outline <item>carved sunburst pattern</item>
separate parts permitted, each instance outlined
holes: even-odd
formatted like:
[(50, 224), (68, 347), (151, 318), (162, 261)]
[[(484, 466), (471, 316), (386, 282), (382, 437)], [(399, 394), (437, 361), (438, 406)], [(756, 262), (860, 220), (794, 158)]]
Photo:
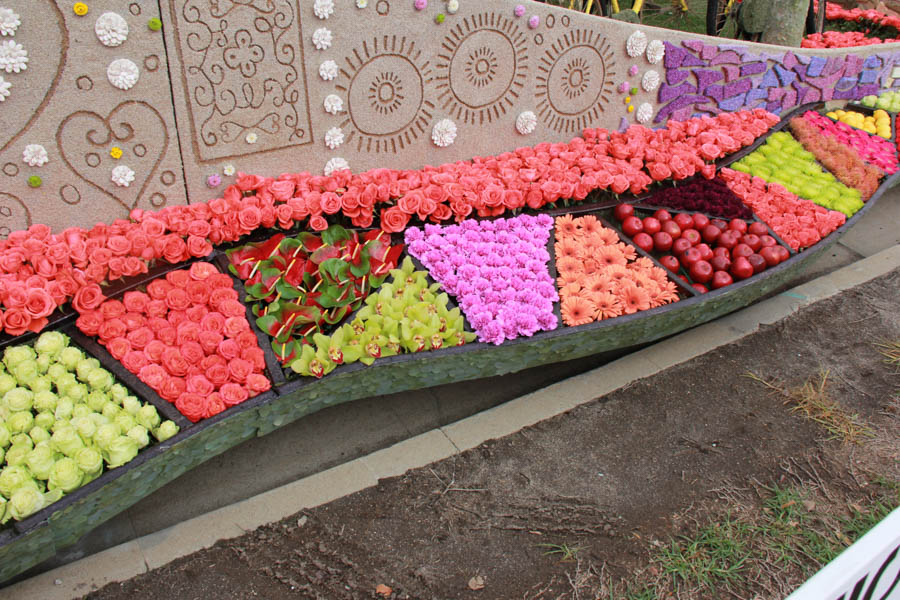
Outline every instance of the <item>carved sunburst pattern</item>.
[(454, 118), (469, 124), (489, 123), (503, 115), (514, 106), (527, 80), (528, 70), (528, 37), (512, 19), (493, 13), (486, 12), (464, 18), (452, 28), (441, 44), (435, 68), (438, 106)]
[(428, 84), (433, 80), (432, 67), (415, 42), (403, 36), (385, 35), (366, 41), (344, 59), (336, 87), (347, 99), (347, 119), (339, 126), (346, 132), (346, 144), (354, 144), (358, 152), (385, 152), (398, 153), (409, 146), (429, 129), (434, 113), (435, 105), (428, 97)]
[(549, 127), (561, 133), (577, 133), (596, 121), (611, 99), (614, 88), (615, 66), (613, 53), (605, 36), (597, 32), (585, 29), (574, 29), (554, 41), (541, 58), (538, 67), (536, 91), (538, 114)]

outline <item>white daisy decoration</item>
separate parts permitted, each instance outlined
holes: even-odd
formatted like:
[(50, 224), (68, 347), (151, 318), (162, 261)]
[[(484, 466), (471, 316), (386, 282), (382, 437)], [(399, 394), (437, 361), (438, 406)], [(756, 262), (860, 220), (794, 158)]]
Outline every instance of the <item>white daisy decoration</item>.
[(647, 37), (643, 32), (638, 30), (632, 33), (626, 41), (626, 49), (629, 56), (633, 58), (641, 56), (644, 52), (647, 46)]
[(335, 9), (333, 0), (315, 0), (314, 5), (314, 12), (317, 17), (321, 19), (328, 19), (333, 14)]
[(115, 87), (122, 90), (130, 90), (138, 81), (140, 76), (140, 72), (138, 67), (131, 59), (116, 59), (108, 65), (107, 74), (109, 82)]
[(313, 33), (312, 40), (315, 47), (319, 50), (326, 50), (331, 47), (333, 39), (332, 32), (328, 29), (323, 27), (318, 29)]
[(654, 92), (659, 87), (661, 80), (659, 73), (654, 70), (649, 70), (642, 76), (642, 88), (647, 92)]
[(39, 144), (28, 144), (23, 151), (23, 162), (33, 167), (39, 167), (47, 163), (49, 159), (48, 154), (44, 146)]
[(11, 36), (15, 35), (17, 28), (21, 23), (19, 15), (11, 9), (4, 7), (0, 7), (0, 35), (7, 36)]
[(12, 40), (0, 42), (0, 70), (4, 70), (8, 73), (19, 73), (27, 68), (28, 54), (22, 45)]
[(112, 170), (111, 181), (120, 187), (128, 187), (135, 180), (135, 173), (132, 169), (125, 165), (119, 165)]
[(329, 114), (336, 115), (340, 113), (343, 109), (343, 101), (338, 95), (331, 94), (326, 97), (324, 101), (324, 108)]
[(367, 7), (368, 5), (368, 0), (356, 0), (356, 5), (358, 9), (363, 9)]
[(326, 81), (330, 81), (336, 78), (338, 74), (338, 67), (337, 63), (333, 60), (326, 60), (320, 65), (319, 72), (321, 78)]
[(653, 115), (653, 108), (651, 104), (647, 103), (642, 103), (638, 108), (635, 113), (636, 119), (639, 123), (644, 124), (649, 123)]
[(0, 102), (2, 102), (10, 95), (11, 83), (7, 81), (0, 75)]
[(534, 112), (530, 111), (525, 111), (518, 116), (516, 122), (516, 128), (519, 133), (523, 135), (529, 135), (535, 131), (537, 124), (537, 118)]
[(234, 165), (229, 163), (223, 166), (223, 173), (225, 176), (229, 176), (229, 177), (234, 175), (236, 171)]
[(246, 143), (251, 144), (255, 144), (258, 140), (258, 134), (254, 132), (249, 132), (245, 137), (245, 139)]
[(327, 176), (331, 176), (333, 173), (344, 170), (350, 170), (349, 164), (344, 158), (338, 157), (334, 157), (327, 162), (324, 168), (324, 174)]
[(439, 147), (447, 147), (453, 144), (457, 136), (457, 127), (453, 121), (449, 119), (444, 119), (439, 121), (434, 125), (432, 133), (432, 139), (435, 145)]
[(126, 20), (121, 16), (114, 12), (106, 12), (96, 19), (95, 26), (95, 33), (98, 39), (104, 46), (111, 47), (115, 47), (119, 46), (126, 41), (129, 33), (129, 28)]
[(333, 127), (326, 132), (324, 140), (326, 145), (333, 150), (337, 148), (344, 143), (344, 134), (341, 128), (337, 127)]
[(649, 63), (654, 64), (658, 64), (663, 60), (665, 53), (665, 44), (660, 40), (653, 40), (649, 42), (646, 51), (646, 56)]

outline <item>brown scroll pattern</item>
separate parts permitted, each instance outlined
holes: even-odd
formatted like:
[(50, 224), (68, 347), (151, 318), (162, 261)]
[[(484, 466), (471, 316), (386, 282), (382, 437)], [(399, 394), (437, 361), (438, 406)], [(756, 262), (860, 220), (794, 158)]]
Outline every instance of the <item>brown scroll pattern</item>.
[(438, 105), (454, 118), (469, 124), (483, 125), (501, 117), (515, 105), (527, 80), (528, 74), (528, 37), (511, 18), (488, 12), (464, 18), (444, 39), (436, 64), (436, 86), (438, 90)]
[(13, 231), (25, 229), (31, 226), (32, 222), (30, 211), (24, 202), (14, 195), (4, 192), (0, 192), (0, 239), (5, 239)]
[(537, 67), (536, 88), (538, 114), (549, 127), (560, 133), (577, 133), (596, 121), (611, 100), (614, 89), (615, 65), (614, 55), (606, 38), (600, 33), (587, 29), (574, 29), (555, 40), (542, 56)]
[[(202, 161), (255, 153), (312, 143), (299, 7), (299, 0), (169, 0), (190, 119), (194, 132), (194, 145), (197, 158)], [(257, 142), (251, 145), (245, 139), (250, 132), (256, 134)]]

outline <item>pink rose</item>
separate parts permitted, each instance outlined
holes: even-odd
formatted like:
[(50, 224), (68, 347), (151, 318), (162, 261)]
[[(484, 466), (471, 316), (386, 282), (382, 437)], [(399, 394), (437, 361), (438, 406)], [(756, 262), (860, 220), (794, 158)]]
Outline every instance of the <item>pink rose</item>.
[(179, 412), (187, 418), (191, 422), (195, 423), (204, 418), (207, 412), (207, 400), (205, 396), (196, 393), (184, 392), (177, 397), (174, 403)]
[(243, 315), (239, 317), (227, 317), (225, 321), (225, 326), (223, 332), (226, 337), (233, 338), (237, 337), (241, 333), (250, 329), (249, 323)]
[(31, 288), (26, 293), (25, 311), (34, 319), (36, 319), (50, 315), (56, 307), (56, 304), (51, 296), (46, 290), (39, 288)]
[(154, 333), (150, 328), (145, 326), (146, 327), (141, 327), (129, 332), (126, 336), (132, 347), (139, 350), (144, 350), (150, 342), (155, 339)]
[(76, 294), (72, 302), (73, 307), (80, 313), (95, 309), (100, 306), (104, 299), (103, 293), (99, 285), (95, 284), (90, 284), (80, 289)]
[(109, 353), (116, 359), (121, 361), (126, 354), (132, 350), (132, 346), (126, 338), (120, 337), (109, 340), (106, 344), (106, 347)]
[(238, 357), (241, 351), (240, 347), (236, 341), (232, 339), (224, 339), (219, 345), (216, 352), (225, 359), (229, 361)]
[(250, 394), (254, 396), (271, 388), (271, 383), (268, 378), (261, 374), (257, 373), (252, 373), (247, 378), (246, 387)]
[(241, 385), (234, 383), (225, 383), (220, 389), (220, 394), (226, 406), (230, 407), (238, 404), (246, 400), (249, 396), (247, 390)]
[(155, 363), (160, 363), (163, 353), (167, 347), (165, 343), (157, 339), (152, 339), (147, 343), (143, 349), (143, 352), (150, 362)]
[(104, 320), (99, 311), (88, 311), (80, 314), (76, 321), (76, 325), (85, 335), (92, 336), (97, 336), (101, 325), (102, 325)]
[(149, 365), (150, 364), (146, 356), (142, 351), (136, 350), (131, 350), (122, 357), (121, 362), (124, 367), (131, 372), (136, 374), (140, 373), (141, 369)]
[(123, 296), (123, 303), (127, 311), (139, 313), (143, 313), (151, 299), (147, 294), (139, 291), (128, 291)]

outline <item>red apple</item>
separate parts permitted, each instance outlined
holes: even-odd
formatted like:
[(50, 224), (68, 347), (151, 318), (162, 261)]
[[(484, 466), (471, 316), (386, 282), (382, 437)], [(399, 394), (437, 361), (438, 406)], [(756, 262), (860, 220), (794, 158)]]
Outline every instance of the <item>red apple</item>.
[(711, 223), (702, 228), (701, 233), (703, 240), (708, 243), (712, 243), (716, 241), (722, 232), (723, 231)]
[(643, 230), (648, 234), (652, 235), (661, 230), (661, 224), (659, 220), (654, 217), (645, 217), (642, 222), (643, 222)]
[(780, 262), (783, 262), (787, 260), (791, 257), (790, 252), (786, 247), (777, 244), (776, 248), (780, 256)]
[(753, 267), (754, 274), (760, 273), (766, 269), (767, 265), (766, 259), (759, 254), (754, 253), (748, 256), (747, 259)]
[(691, 215), (686, 213), (677, 213), (674, 217), (675, 222), (683, 229), (685, 229), (693, 227), (693, 219)]
[(675, 256), (669, 255), (663, 255), (658, 261), (666, 268), (673, 272), (677, 272), (680, 268), (680, 264), (678, 260)]
[(777, 240), (773, 237), (767, 234), (759, 236), (761, 243), (762, 247), (777, 246)]
[(702, 294), (704, 293), (708, 293), (709, 289), (704, 285), (700, 283), (693, 283), (692, 286), (693, 288)]
[(682, 264), (686, 268), (690, 268), (692, 265), (701, 260), (700, 253), (696, 248), (692, 247), (686, 250), (679, 258)]
[(640, 248), (646, 252), (651, 252), (654, 247), (654, 241), (652, 236), (645, 232), (639, 232), (633, 236), (633, 243)]
[(729, 273), (722, 270), (718, 270), (714, 273), (711, 285), (712, 289), (717, 289), (733, 284), (733, 279)]
[(727, 271), (730, 269), (732, 262), (730, 258), (722, 256), (714, 256), (709, 262), (715, 271)]
[(653, 236), (654, 246), (657, 251), (662, 252), (668, 252), (672, 247), (674, 241), (671, 235), (663, 231), (657, 231)]
[(721, 246), (717, 246), (713, 251), (714, 256), (722, 256), (730, 260), (731, 256), (731, 252), (728, 248)]
[(633, 216), (634, 212), (634, 206), (627, 204), (620, 204), (615, 207), (614, 211), (614, 215), (616, 219), (620, 222), (624, 222), (627, 217)]
[(731, 250), (737, 245), (739, 237), (737, 233), (732, 230), (727, 230), (722, 232), (722, 233), (717, 240), (718, 247), (722, 247)]
[(729, 221), (728, 228), (739, 232), (742, 234), (746, 233), (748, 227), (746, 222), (741, 219), (736, 218)]
[(759, 221), (755, 221), (750, 224), (748, 228), (748, 232), (760, 236), (769, 234), (768, 226), (764, 223)]
[(714, 270), (711, 264), (705, 260), (697, 260), (690, 268), (689, 273), (694, 282), (705, 283), (709, 282), (712, 278)]
[(700, 233), (696, 229), (688, 228), (683, 230), (681, 237), (689, 240), (694, 247), (702, 241)]
[(622, 223), (622, 228), (625, 234), (633, 238), (635, 235), (643, 230), (643, 224), (640, 218), (633, 216), (627, 216)]
[(759, 255), (765, 259), (767, 266), (771, 267), (775, 266), (781, 262), (780, 254), (777, 249), (773, 246), (765, 246), (760, 250)]
[(693, 247), (690, 241), (684, 238), (679, 238), (674, 240), (672, 247), (672, 251), (677, 257), (684, 253), (688, 249)]
[(745, 256), (739, 256), (734, 259), (731, 267), (730, 272), (735, 278), (740, 280), (750, 278), (754, 273), (753, 266)]
[(747, 234), (741, 237), (741, 243), (745, 244), (751, 248), (754, 252), (758, 252), (762, 245), (760, 238), (754, 234)]
[(661, 221), (661, 230), (669, 234), (673, 239), (677, 239), (681, 236), (682, 230), (680, 226), (673, 220), (669, 219), (670, 220)]
[(710, 224), (710, 219), (705, 215), (701, 213), (695, 213), (692, 217), (693, 221), (693, 225), (697, 230), (701, 230), (705, 227)]
[(711, 219), (711, 224), (717, 227), (721, 230), (726, 230), (728, 227), (728, 222), (722, 219), (713, 219), (712, 221)]
[(701, 253), (701, 259), (707, 261), (713, 258), (714, 254), (713, 250), (709, 246), (709, 245), (705, 243), (701, 243), (695, 246)]
[(662, 209), (658, 209), (653, 216), (661, 222), (664, 222), (672, 219), (671, 215), (668, 210)]
[(752, 248), (746, 244), (740, 243), (734, 247), (732, 251), (732, 255), (734, 258), (741, 257), (746, 257), (754, 253)]

